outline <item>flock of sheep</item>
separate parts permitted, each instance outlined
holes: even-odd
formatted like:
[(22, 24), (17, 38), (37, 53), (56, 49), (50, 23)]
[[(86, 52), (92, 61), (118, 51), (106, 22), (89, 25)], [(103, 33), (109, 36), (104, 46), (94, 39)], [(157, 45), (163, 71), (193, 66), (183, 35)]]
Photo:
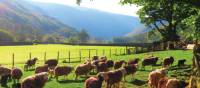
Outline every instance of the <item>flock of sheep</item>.
[[(121, 87), (120, 83), (122, 82), (125, 83), (126, 79), (125, 77), (128, 75), (132, 75), (133, 78), (133, 76), (139, 68), (138, 64), (139, 60), (138, 58), (131, 60), (127, 62), (123, 60), (113, 62), (115, 61), (111, 60), (107, 60), (106, 56), (101, 57), (95, 56), (91, 59), (87, 59), (83, 64), (78, 65), (75, 69), (75, 76), (76, 74), (75, 80), (78, 80), (80, 76), (84, 75), (85, 76), (90, 78), (85, 80), (85, 88), (102, 88), (102, 85), (104, 81), (106, 85), (106, 88), (119, 88)], [(58, 82), (58, 76), (66, 76), (70, 74), (74, 69), (73, 67), (69, 66), (58, 66), (58, 61), (55, 59), (51, 59), (44, 62), (46, 63), (42, 66), (35, 67), (35, 65), (38, 59), (36, 58), (32, 58), (34, 59), (27, 60), (27, 61), (24, 66), (24, 71), (27, 71), (31, 69), (35, 69), (35, 75), (30, 76), (23, 79), (21, 83), (19, 81), (21, 78), (23, 74), (22, 70), (18, 68), (12, 68), (12, 69), (2, 66), (0, 66), (0, 70), (1, 82), (2, 86), (6, 86), (7, 84), (7, 80), (9, 79), (13, 79), (14, 85), (13, 83), (14, 88), (43, 88), (49, 77), (55, 77)], [(148, 83), (149, 87), (154, 88), (185, 88), (185, 84), (187, 83), (178, 80), (174, 78), (175, 79), (169, 79), (167, 76), (167, 68), (174, 62), (174, 58), (172, 57), (168, 57), (163, 60), (162, 64), (162, 68), (153, 71), (149, 73)], [(159, 58), (151, 56), (142, 60), (141, 69), (145, 70), (145, 66), (152, 65), (150, 66), (155, 66)], [(182, 66), (187, 61), (183, 59), (178, 61), (178, 66)], [(98, 74), (95, 76), (89, 77), (88, 75), (88, 74), (92, 72)], [(121, 86), (124, 87), (124, 84)]]

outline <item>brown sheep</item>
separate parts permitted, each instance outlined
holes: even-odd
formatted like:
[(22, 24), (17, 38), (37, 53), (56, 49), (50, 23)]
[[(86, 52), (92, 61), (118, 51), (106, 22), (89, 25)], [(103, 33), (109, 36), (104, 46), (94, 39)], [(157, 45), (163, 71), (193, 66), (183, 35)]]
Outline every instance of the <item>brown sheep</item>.
[(45, 66), (40, 66), (36, 67), (35, 74), (41, 73), (44, 72), (48, 72), (48, 65), (43, 65)]
[(5, 87), (7, 86), (7, 81), (9, 77), (10, 79), (11, 73), (11, 69), (1, 66), (0, 65), (0, 70), (1, 84), (4, 88)]
[(163, 69), (158, 69), (151, 72), (150, 73), (148, 79), (148, 85), (152, 88), (157, 88), (158, 84), (158, 83), (160, 79), (165, 77), (167, 73), (167, 71), (164, 67)]
[(158, 60), (158, 57), (151, 57), (149, 58), (143, 59), (142, 63), (142, 67), (145, 71), (145, 66), (151, 65), (153, 70), (153, 66), (155, 66)]
[(104, 79), (103, 77), (103, 73), (100, 73), (96, 76), (98, 77), (92, 77), (88, 78), (85, 82), (85, 88), (102, 88), (102, 84)]
[(32, 76), (27, 77), (24, 79), (23, 80), (21, 84), (21, 88), (43, 88), (45, 84), (48, 80), (48, 74), (45, 72), (41, 73), (39, 73)]
[(131, 65), (125, 66), (124, 68), (126, 71), (127, 72), (125, 76), (124, 77), (125, 82), (126, 81), (125, 77), (126, 75), (130, 75), (131, 73), (132, 77), (132, 79), (137, 70), (137, 65), (133, 64)]
[(35, 58), (27, 60), (24, 66), (24, 71), (26, 71), (32, 68), (33, 70), (35, 68), (36, 60), (37, 62), (38, 58)]
[(166, 67), (173, 64), (174, 60), (175, 59), (171, 56), (166, 58), (165, 58), (163, 62), (163, 67)]
[(107, 60), (106, 62), (107, 68), (112, 68), (114, 65), (114, 61), (112, 60)]
[(168, 79), (167, 77), (163, 77), (165, 78), (160, 79), (158, 85), (158, 87), (156, 88), (185, 88), (188, 84), (183, 81), (180, 81), (174, 78), (175, 79)]
[(137, 64), (138, 64), (139, 60), (139, 58), (134, 58), (136, 59), (130, 60), (128, 61), (128, 65)]
[(93, 56), (92, 60), (98, 60), (100, 58), (97, 56)]
[(116, 86), (116, 88), (119, 88), (121, 86), (119, 84), (126, 73), (126, 70), (124, 69), (120, 69), (118, 70), (106, 72), (103, 73), (105, 82), (106, 82), (106, 88), (111, 88), (112, 86)]
[(85, 75), (87, 78), (88, 72), (89, 74), (94, 67), (91, 63), (90, 61), (85, 64), (81, 64), (76, 67), (75, 72), (76, 75), (75, 80), (77, 80), (78, 76), (83, 75)]
[(15, 85), (17, 81), (18, 84), (19, 82), (19, 81), (21, 78), (23, 74), (22, 70), (18, 68), (13, 68), (11, 71), (11, 76), (14, 82)]
[(57, 81), (58, 81), (58, 77), (60, 76), (64, 76), (64, 77), (71, 73), (73, 69), (73, 67), (67, 66), (57, 66), (56, 68), (55, 66), (54, 73), (55, 76)]
[(45, 60), (45, 64), (47, 64), (50, 69), (54, 69), (57, 65), (58, 64), (58, 60), (54, 59), (50, 59), (46, 61)]
[(126, 64), (128, 63), (123, 60), (119, 60), (121, 61), (116, 61), (114, 64), (114, 69), (118, 69), (122, 67), (123, 64), (127, 65)]
[(109, 70), (107, 66), (106, 62), (99, 62), (96, 67), (98, 73), (99, 72), (107, 72)]
[(180, 59), (182, 60), (178, 60), (178, 67), (184, 66), (186, 61), (185, 59)]

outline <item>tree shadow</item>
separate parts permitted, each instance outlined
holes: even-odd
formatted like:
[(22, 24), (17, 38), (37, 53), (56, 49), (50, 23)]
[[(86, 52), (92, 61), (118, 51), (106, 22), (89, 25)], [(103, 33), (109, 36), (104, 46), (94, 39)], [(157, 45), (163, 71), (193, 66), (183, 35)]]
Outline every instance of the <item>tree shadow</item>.
[(133, 85), (141, 86), (146, 84), (147, 82), (147, 81), (135, 79), (136, 80), (134, 80), (129, 83), (135, 84)]
[(85, 81), (83, 80), (59, 80), (58, 82), (62, 84), (65, 83), (81, 83)]

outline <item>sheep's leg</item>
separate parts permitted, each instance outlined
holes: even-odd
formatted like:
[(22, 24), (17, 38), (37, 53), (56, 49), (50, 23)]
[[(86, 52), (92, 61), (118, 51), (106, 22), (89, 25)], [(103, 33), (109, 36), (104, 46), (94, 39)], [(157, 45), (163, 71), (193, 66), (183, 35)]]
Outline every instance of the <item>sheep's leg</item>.
[(54, 76), (56, 77), (56, 81), (58, 81), (58, 76)]
[(75, 80), (77, 80), (78, 76), (79, 75), (76, 75)]

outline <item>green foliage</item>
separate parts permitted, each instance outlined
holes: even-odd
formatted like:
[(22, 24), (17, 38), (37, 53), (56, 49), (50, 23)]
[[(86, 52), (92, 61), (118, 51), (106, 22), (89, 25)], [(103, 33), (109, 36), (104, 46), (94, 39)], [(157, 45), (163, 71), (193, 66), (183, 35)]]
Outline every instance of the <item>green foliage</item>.
[(196, 13), (196, 10), (192, 8), (190, 4), (185, 4), (184, 2), (171, 0), (121, 0), (121, 3), (124, 4), (135, 4), (142, 7), (138, 12), (140, 18), (142, 23), (143, 23), (147, 26), (151, 26), (153, 30), (154, 29), (158, 30), (161, 34), (164, 41), (177, 41), (179, 40), (179, 36), (177, 34), (177, 27), (181, 22), (183, 20), (187, 18)]
[(89, 39), (90, 37), (86, 30), (83, 29), (79, 32), (78, 37), (80, 42), (82, 43), (86, 43)]

